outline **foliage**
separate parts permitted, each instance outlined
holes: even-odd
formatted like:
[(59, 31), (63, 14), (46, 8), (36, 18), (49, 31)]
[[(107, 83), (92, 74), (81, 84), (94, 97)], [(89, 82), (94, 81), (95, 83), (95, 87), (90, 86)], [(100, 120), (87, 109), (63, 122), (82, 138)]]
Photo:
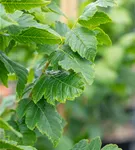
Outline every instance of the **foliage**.
[[(65, 125), (65, 122), (59, 114), (56, 108), (60, 103), (64, 103), (68, 100), (74, 100), (74, 98), (80, 96), (83, 92), (87, 84), (91, 85), (94, 78), (94, 62), (98, 45), (107, 44), (111, 44), (111, 41), (109, 37), (98, 25), (110, 22), (111, 20), (107, 14), (99, 10), (99, 7), (104, 8), (115, 5), (115, 1), (105, 0), (99, 0), (86, 6), (85, 10), (71, 29), (67, 25), (60, 22), (50, 22), (47, 24), (44, 18), (47, 14), (51, 12), (58, 15), (64, 15), (55, 3), (47, 0), (19, 0), (21, 1), (13, 0), (0, 0), (0, 6), (1, 10), (0, 19), (1, 24), (0, 27), (0, 43), (1, 47), (0, 56), (0, 71), (1, 69), (0, 79), (3, 84), (7, 86), (8, 81), (12, 78), (17, 80), (17, 85), (16, 90), (18, 102), (17, 110), (8, 122), (8, 123), (3, 120), (0, 120), (2, 131), (4, 135), (0, 141), (0, 149), (35, 150), (34, 145), (39, 135), (46, 136), (52, 143), (55, 148), (58, 145)], [(36, 66), (27, 64), (23, 65), (12, 60), (9, 56), (12, 50), (16, 48), (16, 53), (20, 46), (28, 47), (35, 52), (35, 58), (33, 58), (34, 63), (37, 62)], [(84, 147), (90, 150), (97, 146), (99, 150), (101, 146), (99, 138), (91, 141), (90, 144), (84, 140), (75, 145), (72, 149), (84, 149)], [(102, 149), (105, 150), (114, 149), (118, 150), (119, 148), (114, 145), (110, 145)], [(16, 134), (20, 138), (16, 139)]]

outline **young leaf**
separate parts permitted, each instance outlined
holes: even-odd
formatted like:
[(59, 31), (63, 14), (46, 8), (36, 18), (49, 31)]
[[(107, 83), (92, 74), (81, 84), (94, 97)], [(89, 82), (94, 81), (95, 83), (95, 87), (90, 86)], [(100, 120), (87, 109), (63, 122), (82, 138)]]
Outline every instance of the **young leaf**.
[(19, 34), (15, 35), (17, 34), (14, 35), (14, 34), (11, 35), (13, 39), (14, 38), (17, 41), (21, 43), (31, 43), (33, 42), (41, 44), (54, 44), (61, 43), (62, 41), (61, 37), (53, 30), (48, 26), (44, 26), (43, 25), (44, 29), (40, 28), (31, 27), (28, 29), (24, 30)]
[(36, 148), (29, 146), (22, 146), (17, 144), (17, 142), (13, 141), (5, 140), (1, 140), (0, 138), (0, 149), (4, 149), (17, 150), (36, 150)]
[(12, 131), (15, 135), (19, 137), (19, 138), (22, 137), (22, 134), (15, 130), (15, 129), (2, 119), (0, 117), (0, 128), (3, 128), (1, 129)]
[[(63, 122), (62, 118), (59, 115), (56, 110), (54, 106), (51, 105), (46, 102), (44, 101), (46, 100), (42, 100), (36, 104), (34, 104), (31, 100), (28, 104), (26, 110), (25, 108), (23, 114), (25, 114), (25, 121), (29, 129), (33, 130), (36, 126), (37, 127), (39, 131), (43, 134), (44, 134), (50, 139), (54, 146), (56, 146), (58, 143), (62, 134), (63, 126), (62, 122)], [(26, 103), (21, 101), (25, 101), (25, 99), (20, 101), (22, 102), (18, 104), (20, 108), (24, 108), (27, 106), (22, 106), (25, 105), (25, 104)], [(19, 113), (19, 110), (18, 111)]]
[(21, 97), (22, 94), (25, 87), (25, 85), (27, 82), (28, 71), (22, 66), (21, 65), (14, 62), (9, 59), (4, 53), (0, 51), (0, 59), (3, 63), (9, 73), (15, 73), (18, 79), (16, 91), (17, 91), (19, 97)]
[(35, 7), (38, 7), (46, 5), (50, 3), (50, 1), (44, 0), (18, 0), (20, 1), (16, 0), (1, 0), (0, 3), (4, 5), (6, 10), (9, 12), (12, 12), (16, 10), (28, 10)]
[(91, 61), (94, 61), (95, 55), (96, 57), (97, 42), (94, 32), (89, 30), (86, 28), (81, 27), (79, 28), (74, 29), (67, 33), (66, 40), (68, 44), (69, 44), (71, 48), (74, 52), (78, 52), (82, 57), (87, 59)]
[(35, 103), (36, 103), (42, 98), (43, 94), (48, 103), (53, 104), (55, 104), (55, 100), (60, 101), (58, 102), (65, 103), (67, 99), (68, 100), (74, 100), (76, 96), (77, 97), (83, 92), (84, 88), (84, 84), (81, 78), (78, 74), (74, 73), (69, 73), (71, 74), (64, 72), (59, 72), (55, 74), (45, 75), (40, 79), (38, 81), (34, 87), (32, 91), (32, 96)]

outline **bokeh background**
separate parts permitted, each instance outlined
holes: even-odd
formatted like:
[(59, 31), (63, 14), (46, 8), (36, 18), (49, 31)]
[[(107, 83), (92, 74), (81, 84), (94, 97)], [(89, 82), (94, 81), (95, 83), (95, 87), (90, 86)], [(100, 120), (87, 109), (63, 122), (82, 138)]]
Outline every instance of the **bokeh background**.
[[(115, 143), (119, 145), (123, 150), (135, 150), (135, 0), (117, 0), (118, 5), (113, 8), (109, 8), (106, 10), (108, 14), (112, 20), (112, 22), (105, 25), (101, 25), (101, 29), (102, 27), (110, 37), (112, 41), (112, 46), (108, 47), (98, 47), (98, 51), (95, 63), (95, 67), (96, 73), (95, 80), (92, 86), (88, 86), (83, 95), (75, 100), (74, 102), (69, 102), (69, 100), (66, 104), (58, 106), (58, 109), (62, 116), (66, 119), (68, 123), (65, 128), (64, 135), (58, 147), (54, 149), (49, 141), (38, 133), (39, 137), (37, 141), (36, 146), (38, 150), (68, 150), (75, 143), (82, 139), (86, 138), (90, 139), (94, 137), (99, 136), (102, 138), (103, 144), (111, 143)], [(64, 17), (60, 17), (61, 11), (60, 13), (46, 12), (39, 16), (38, 10), (33, 10), (33, 12), (38, 19), (44, 23), (52, 25), (54, 21), (62, 20), (64, 22), (68, 23), (71, 28), (75, 22), (77, 18), (82, 12), (84, 8), (88, 3), (92, 2), (92, 0), (52, 0), (60, 7), (64, 14), (67, 14), (68, 20)], [(29, 46), (25, 46), (21, 44), (14, 48), (9, 54), (9, 56), (11, 59), (21, 63), (26, 66), (29, 66), (30, 73), (28, 82), (30, 83), (31, 81), (37, 66), (39, 67), (42, 62), (42, 56), (45, 54), (40, 55), (35, 51), (35, 47)], [(9, 88), (5, 88), (0, 83), (0, 116), (8, 120), (11, 116), (14, 110), (16, 104), (15, 97), (15, 85), (14, 76), (10, 76)], [(0, 47), (3, 49), (7, 46), (6, 39), (0, 38), (3, 41)]]

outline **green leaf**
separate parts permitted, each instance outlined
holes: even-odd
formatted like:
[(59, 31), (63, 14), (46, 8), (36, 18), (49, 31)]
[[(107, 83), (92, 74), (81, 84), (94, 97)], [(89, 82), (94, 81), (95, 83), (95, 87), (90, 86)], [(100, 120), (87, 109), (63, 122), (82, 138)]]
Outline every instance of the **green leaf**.
[(106, 23), (111, 21), (111, 19), (107, 16), (108, 15), (102, 12), (98, 12), (98, 8), (97, 8), (98, 6), (102, 7), (106, 7), (110, 6), (111, 7), (115, 5), (116, 5), (116, 4), (115, 0), (98, 0), (95, 2), (91, 3), (88, 5), (86, 7), (82, 15), (79, 17), (78, 22), (82, 25), (86, 27), (91, 28), (98, 26), (98, 25)]
[(117, 2), (116, 4), (116, 0), (97, 0), (97, 2), (95, 2), (99, 5), (97, 6), (104, 7), (109, 7), (107, 6), (112, 7), (116, 6)]
[(50, 1), (42, 0), (18, 0), (20, 1), (16, 0), (1, 0), (0, 3), (4, 5), (6, 10), (9, 12), (12, 12), (16, 10), (28, 10), (35, 7), (38, 7), (46, 5), (50, 3)]
[[(70, 150), (88, 150), (88, 140), (81, 140), (79, 143), (75, 144), (75, 146)], [(95, 150), (96, 150), (96, 149), (95, 148)]]
[(37, 46), (37, 50), (39, 53), (43, 53), (44, 54), (49, 55), (53, 52), (57, 50), (58, 46), (56, 45), (42, 44), (38, 44)]
[(15, 141), (19, 142), (17, 143), (21, 145), (26, 145), (33, 146), (35, 144), (36, 140), (36, 136), (35, 132), (29, 129), (28, 128), (22, 119), (21, 121), (10, 120), (9, 122), (12, 127), (15, 127), (13, 128), (20, 132), (23, 136), (22, 138), (19, 138), (14, 134), (10, 131), (6, 132), (6, 138), (7, 136), (9, 140), (10, 139), (14, 141)]
[(35, 43), (44, 44), (54, 44), (61, 43), (62, 41), (61, 37), (53, 30), (48, 26), (46, 25), (42, 26), (44, 27), (44, 29), (40, 28), (31, 27), (27, 29), (22, 31), (21, 33), (16, 35), (15, 33), (15, 35), (13, 34), (11, 35), (13, 39), (14, 38), (17, 41), (21, 43), (26, 43), (24, 44), (35, 42)]
[(100, 150), (101, 148), (101, 141), (99, 137), (96, 138), (91, 140), (89, 146), (88, 145), (89, 149), (90, 150)]
[(17, 142), (13, 141), (1, 140), (0, 138), (0, 149), (4, 149), (17, 150), (37, 150), (33, 147), (29, 146), (22, 146), (17, 144)]
[(25, 87), (25, 85), (27, 82), (28, 71), (22, 66), (21, 65), (10, 60), (4, 53), (0, 51), (0, 59), (4, 64), (6, 68), (9, 73), (15, 73), (18, 79), (16, 91), (17, 91), (19, 97), (21, 97), (22, 94)]
[(113, 144), (110, 144), (106, 146), (101, 149), (102, 150), (123, 150), (120, 148), (118, 148), (118, 146)]
[(56, 3), (52, 1), (49, 5), (46, 6), (51, 10), (51, 11), (60, 15), (63, 15), (64, 16), (63, 12), (61, 10)]
[(58, 21), (57, 21), (55, 25), (55, 29), (57, 33), (58, 33), (62, 36), (65, 37), (67, 32), (71, 31), (70, 30), (69, 27), (65, 24)]
[(22, 137), (22, 134), (15, 130), (15, 129), (2, 119), (0, 117), (0, 128), (4, 129), (5, 130), (10, 130), (11, 131), (19, 137), (19, 138)]
[(97, 27), (97, 28), (94, 29), (94, 31), (96, 35), (98, 42), (98, 44), (103, 45), (104, 44), (109, 46), (112, 45), (112, 42), (110, 38), (102, 29)]
[(87, 20), (79, 19), (79, 23), (84, 26), (90, 28), (88, 29), (93, 28), (100, 25), (101, 24), (105, 24), (111, 22), (111, 20), (106, 13), (102, 12), (96, 12), (93, 17), (92, 17)]
[(42, 98), (43, 94), (48, 103), (53, 104), (55, 104), (55, 100), (60, 101), (58, 102), (65, 103), (66, 101), (67, 100), (74, 100), (76, 96), (77, 97), (83, 92), (84, 88), (84, 84), (81, 78), (78, 74), (74, 73), (69, 73), (71, 74), (64, 72), (54, 72), (54, 75), (52, 71), (50, 74), (46, 75), (45, 75), (40, 79), (37, 82), (32, 91), (32, 97), (35, 103), (36, 103)]
[(8, 77), (8, 72), (5, 66), (4, 65), (4, 64), (1, 60), (0, 62), (0, 79), (5, 86), (7, 87)]
[[(25, 121), (29, 129), (33, 130), (36, 126), (37, 127), (39, 131), (43, 134), (44, 134), (50, 139), (54, 146), (56, 146), (58, 143), (62, 134), (63, 126), (62, 122), (63, 122), (62, 118), (60, 116), (57, 112), (54, 106), (51, 105), (46, 102), (42, 99), (41, 101), (36, 104), (34, 104), (31, 100), (28, 104), (26, 109), (23, 110), (26, 111), (22, 114), (25, 114)], [(20, 101), (22, 102), (18, 104), (21, 105), (18, 107), (23, 108), (27, 106), (22, 106), (26, 103), (21, 101), (25, 101), (25, 99)]]
[(16, 41), (12, 40), (8, 43), (10, 44), (6, 47), (5, 52), (7, 54), (11, 51), (16, 44)]
[(94, 32), (89, 30), (86, 28), (80, 27), (82, 28), (78, 28), (74, 29), (67, 33), (66, 40), (68, 44), (69, 44), (71, 48), (74, 52), (78, 52), (82, 57), (87, 59), (91, 61), (94, 61), (95, 55), (96, 57), (97, 42)]
[(72, 52), (72, 51), (69, 46), (64, 46), (61, 50), (60, 52), (56, 52), (53, 57), (54, 58), (53, 62), (54, 60), (58, 61), (58, 63), (63, 69), (67, 70), (67, 71), (72, 69), (74, 72), (79, 73), (80, 73), (85, 80), (89, 85), (92, 84), (94, 77), (94, 67), (93, 63), (90, 62), (86, 60), (81, 58), (78, 54)]
[(6, 27), (10, 26), (11, 25), (18, 25), (17, 22), (10, 17), (9, 14), (6, 13), (3, 6), (0, 4), (0, 30), (5, 28)]

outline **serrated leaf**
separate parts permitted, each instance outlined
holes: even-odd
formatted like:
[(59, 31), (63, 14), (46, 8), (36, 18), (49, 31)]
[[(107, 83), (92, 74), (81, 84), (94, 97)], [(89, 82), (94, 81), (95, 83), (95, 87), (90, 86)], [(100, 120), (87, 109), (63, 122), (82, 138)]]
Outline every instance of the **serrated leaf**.
[(90, 150), (100, 150), (101, 148), (101, 141), (99, 137), (95, 138), (90, 141), (89, 147), (88, 145), (89, 149)]
[(29, 146), (23, 146), (16, 144), (18, 143), (14, 141), (2, 140), (0, 138), (0, 149), (4, 149), (17, 150), (36, 150), (36, 148)]
[(85, 20), (79, 19), (79, 23), (84, 26), (90, 28), (88, 29), (96, 27), (102, 24), (105, 24), (111, 22), (111, 20), (107, 14), (103, 12), (96, 12), (93, 17), (89, 18), (91, 19)]
[(22, 94), (25, 87), (25, 85), (27, 82), (28, 71), (22, 66), (21, 65), (10, 60), (4, 53), (0, 51), (0, 59), (4, 64), (6, 68), (9, 73), (15, 73), (18, 79), (16, 91), (17, 91), (19, 97), (21, 97)]
[(0, 79), (5, 86), (7, 86), (8, 78), (8, 72), (5, 66), (4, 65), (4, 64), (1, 60), (0, 62)]
[(57, 33), (58, 33), (62, 36), (64, 36), (62, 37), (66, 36), (66, 33), (70, 31), (69, 27), (65, 24), (60, 22), (61, 21), (57, 21), (55, 25), (55, 29)]
[(11, 25), (18, 25), (16, 21), (11, 18), (5, 11), (3, 6), (0, 4), (0, 30), (5, 28), (6, 27), (10, 26)]
[(16, 0), (1, 0), (0, 3), (4, 5), (6, 10), (9, 12), (12, 12), (16, 10), (28, 10), (35, 7), (38, 7), (46, 5), (50, 3), (50, 1), (42, 0), (18, 0), (20, 1)]
[(114, 144), (111, 144), (107, 145), (100, 150), (123, 150), (120, 148), (118, 148), (118, 146)]
[(115, 3), (116, 5), (115, 0), (98, 0), (95, 2), (91, 3), (87, 5), (82, 15), (79, 17), (78, 22), (82, 25), (86, 27), (91, 28), (98, 26), (98, 25), (106, 23), (111, 21), (111, 19), (107, 16), (108, 15), (102, 12), (98, 12), (98, 8), (97, 8), (98, 6), (102, 7), (106, 7), (111, 6), (111, 7), (115, 5)]
[(8, 130), (12, 131), (15, 135), (19, 137), (19, 138), (22, 137), (22, 134), (15, 130), (15, 129), (2, 119), (0, 117), (0, 128), (5, 129), (3, 130)]
[[(50, 139), (54, 146), (56, 146), (58, 143), (62, 134), (63, 126), (62, 122), (63, 122), (62, 118), (60, 117), (55, 108), (55, 107), (47, 103), (46, 101), (42, 99), (41, 101), (36, 104), (34, 104), (31, 100), (27, 107), (24, 111), (26, 111), (22, 114), (25, 114), (25, 121), (29, 129), (33, 130), (36, 126), (37, 127), (39, 131), (43, 134), (44, 134)], [(23, 104), (25, 104), (24, 102), (22, 103), (23, 102), (19, 103), (20, 106), (18, 107), (22, 108), (20, 107), (24, 108)], [(22, 100), (20, 101), (24, 101), (26, 100)]]
[(38, 81), (34, 87), (32, 91), (32, 97), (35, 103), (36, 103), (42, 98), (43, 94), (48, 103), (53, 104), (55, 104), (55, 100), (60, 101), (58, 102), (65, 103), (67, 99), (68, 100), (74, 100), (76, 96), (77, 97), (83, 92), (84, 88), (84, 84), (80, 76), (75, 73), (69, 73), (71, 74), (64, 72), (59, 72), (55, 74), (45, 75), (40, 79)]
[(94, 67), (93, 63), (90, 62), (86, 60), (81, 58), (78, 54), (72, 52), (72, 51), (69, 46), (65, 46), (60, 50), (62, 51), (55, 52), (53, 56), (54, 60), (53, 60), (54, 62), (52, 63), (58, 63), (63, 69), (67, 70), (67, 71), (72, 69), (74, 71), (77, 73), (80, 73), (85, 80), (88, 84), (92, 84), (94, 77)]
[(97, 41), (95, 35), (93, 31), (89, 30), (86, 28), (81, 27), (79, 28), (74, 29), (67, 33), (66, 39), (67, 37), (66, 42), (70, 45), (71, 49), (75, 52), (78, 52), (82, 57), (87, 59), (91, 61), (94, 61), (95, 55), (96, 57)]
[(13, 38), (17, 41), (21, 43), (31, 43), (33, 42), (41, 44), (54, 44), (61, 43), (62, 41), (61, 37), (53, 30), (48, 26), (45, 26), (44, 24), (44, 29), (32, 27), (28, 28), (30, 29), (23, 30), (20, 34), (14, 35), (12, 33), (12, 38)]
[[(79, 143), (75, 144), (75, 146), (70, 150), (89, 150), (88, 147), (88, 140), (81, 140)], [(95, 148), (94, 150), (96, 150)]]
[(112, 42), (110, 38), (102, 29), (97, 27), (97, 28), (94, 29), (94, 31), (96, 35), (98, 42), (98, 44), (103, 45), (104, 44), (109, 46), (112, 45)]

